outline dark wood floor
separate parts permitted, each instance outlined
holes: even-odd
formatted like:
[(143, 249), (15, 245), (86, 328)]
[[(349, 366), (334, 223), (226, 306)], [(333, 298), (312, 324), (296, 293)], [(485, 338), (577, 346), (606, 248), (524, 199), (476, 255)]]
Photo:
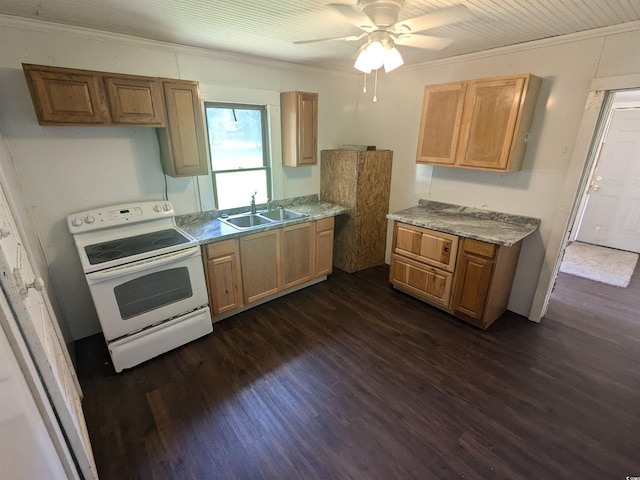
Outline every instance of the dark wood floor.
[(91, 337), (77, 343), (79, 374), (85, 395), (84, 408), (101, 479), (510, 479), (620, 479), (640, 473), (640, 275), (636, 274), (627, 291), (566, 275), (560, 277), (547, 318), (537, 325), (509, 312), (485, 333), (387, 286), (387, 268), (379, 267), (350, 275), (338, 270), (325, 282), (255, 308), (216, 325), (214, 334), (118, 375), (114, 374), (100, 337)]

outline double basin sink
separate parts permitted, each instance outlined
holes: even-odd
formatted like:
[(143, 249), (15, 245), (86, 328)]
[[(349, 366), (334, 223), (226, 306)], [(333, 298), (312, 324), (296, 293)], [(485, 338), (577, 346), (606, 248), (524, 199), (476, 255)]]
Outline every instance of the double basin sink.
[(226, 217), (220, 217), (219, 220), (224, 223), (233, 227), (241, 230), (265, 226), (270, 224), (294, 220), (309, 216), (306, 214), (287, 209), (279, 208), (270, 211), (266, 211), (258, 213), (247, 213), (232, 215)]

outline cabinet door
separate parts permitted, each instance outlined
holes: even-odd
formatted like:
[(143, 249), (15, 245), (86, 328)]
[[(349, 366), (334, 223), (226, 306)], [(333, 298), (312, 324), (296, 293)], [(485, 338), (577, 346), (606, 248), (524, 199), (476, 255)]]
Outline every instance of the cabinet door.
[(200, 97), (198, 83), (190, 81), (164, 81), (163, 85), (165, 98), (167, 128), (161, 128), (157, 130), (159, 141), (162, 165), (166, 174), (175, 177), (201, 175), (208, 175), (208, 168), (203, 113)]
[(317, 164), (318, 97), (317, 93), (300, 92), (281, 92), (281, 108), (282, 152), (283, 164), (292, 167), (313, 165)]
[(333, 256), (334, 234), (334, 216), (316, 221), (316, 247), (315, 270), (315, 276), (318, 277), (328, 275), (332, 272)]
[(280, 229), (277, 229), (246, 236), (240, 238), (240, 253), (244, 303), (247, 304), (276, 293), (280, 290), (282, 284), (280, 266)]
[(283, 228), (281, 239), (282, 282), (282, 289), (286, 289), (305, 282), (311, 281), (315, 276), (315, 231), (313, 222), (308, 222)]
[(492, 260), (461, 252), (456, 279), (456, 285), (454, 295), (453, 308), (456, 313), (461, 313), (478, 321), (478, 325), (481, 326), (487, 298), (489, 291), (494, 264)]
[(317, 165), (317, 118), (318, 98), (317, 94), (309, 93), (300, 93), (298, 99), (298, 117), (299, 125), (298, 129), (299, 135), (299, 165)]
[(393, 254), (392, 257), (390, 271), (390, 282), (395, 285), (421, 298), (425, 299), (449, 309), (451, 293), (453, 275), (451, 273), (411, 260), (400, 255)]
[(441, 85), (425, 86), (419, 135), (417, 157), (417, 163), (424, 163), (446, 165), (453, 165), (455, 161), (462, 117), (466, 88), (466, 83), (452, 83)]
[(504, 79), (493, 79), (472, 81), (469, 85), (465, 102), (456, 165), (462, 167), (478, 168), (500, 170), (507, 170), (512, 150), (526, 77), (511, 77)]
[(160, 127), (165, 125), (163, 92), (161, 82), (156, 79), (137, 78), (128, 76), (105, 76), (104, 81), (111, 111), (112, 122), (116, 124), (129, 124), (137, 126), (143, 126)]
[(450, 234), (434, 231), (420, 227), (400, 223), (396, 223), (395, 240), (395, 245), (394, 252), (425, 263), (453, 272), (455, 267), (455, 263), (458, 245), (458, 237)]
[(108, 107), (100, 76), (94, 72), (61, 68), (23, 64), (23, 68), (37, 116), (40, 125), (97, 125), (110, 123)]
[(234, 239), (206, 245), (206, 271), (210, 302), (214, 316), (243, 306), (242, 289), (239, 254), (239, 245), (238, 240)]

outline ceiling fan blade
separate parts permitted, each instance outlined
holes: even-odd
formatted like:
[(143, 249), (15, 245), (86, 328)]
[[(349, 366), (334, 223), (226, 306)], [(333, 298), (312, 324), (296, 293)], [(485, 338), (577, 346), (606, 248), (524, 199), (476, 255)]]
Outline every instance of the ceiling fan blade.
[(395, 43), (399, 45), (425, 49), (438, 50), (445, 48), (453, 43), (453, 39), (417, 34), (407, 34), (403, 35), (395, 36)]
[(295, 41), (292, 43), (297, 44), (305, 44), (322, 42), (335, 41), (356, 41), (362, 38), (367, 35), (366, 31), (364, 34), (358, 35), (339, 37), (325, 38), (309, 40)]
[(415, 33), (444, 25), (470, 20), (472, 15), (468, 8), (463, 5), (453, 7), (439, 10), (432, 13), (404, 20), (396, 23), (393, 27), (395, 32), (402, 33)]
[(374, 30), (377, 28), (373, 21), (364, 13), (356, 9), (354, 5), (339, 3), (332, 3), (328, 5), (347, 19), (353, 25), (361, 29), (368, 31)]

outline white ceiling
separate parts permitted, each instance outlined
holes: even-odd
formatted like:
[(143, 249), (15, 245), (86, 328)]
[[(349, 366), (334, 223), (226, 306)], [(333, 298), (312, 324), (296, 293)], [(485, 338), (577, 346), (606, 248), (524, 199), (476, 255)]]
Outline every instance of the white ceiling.
[[(254, 56), (305, 65), (351, 71), (356, 50), (365, 40), (354, 42), (336, 41), (297, 45), (293, 41), (354, 35), (362, 33), (328, 4), (335, 2), (354, 4), (356, 0), (0, 0), (0, 14), (4, 14), (60, 24), (76, 26), (222, 51)], [(407, 65), (545, 38), (640, 20), (640, 0), (406, 0), (398, 20), (422, 15), (461, 4), (466, 6), (472, 14), (471, 20), (431, 29), (423, 33), (455, 40), (450, 46), (438, 51), (398, 46)]]

